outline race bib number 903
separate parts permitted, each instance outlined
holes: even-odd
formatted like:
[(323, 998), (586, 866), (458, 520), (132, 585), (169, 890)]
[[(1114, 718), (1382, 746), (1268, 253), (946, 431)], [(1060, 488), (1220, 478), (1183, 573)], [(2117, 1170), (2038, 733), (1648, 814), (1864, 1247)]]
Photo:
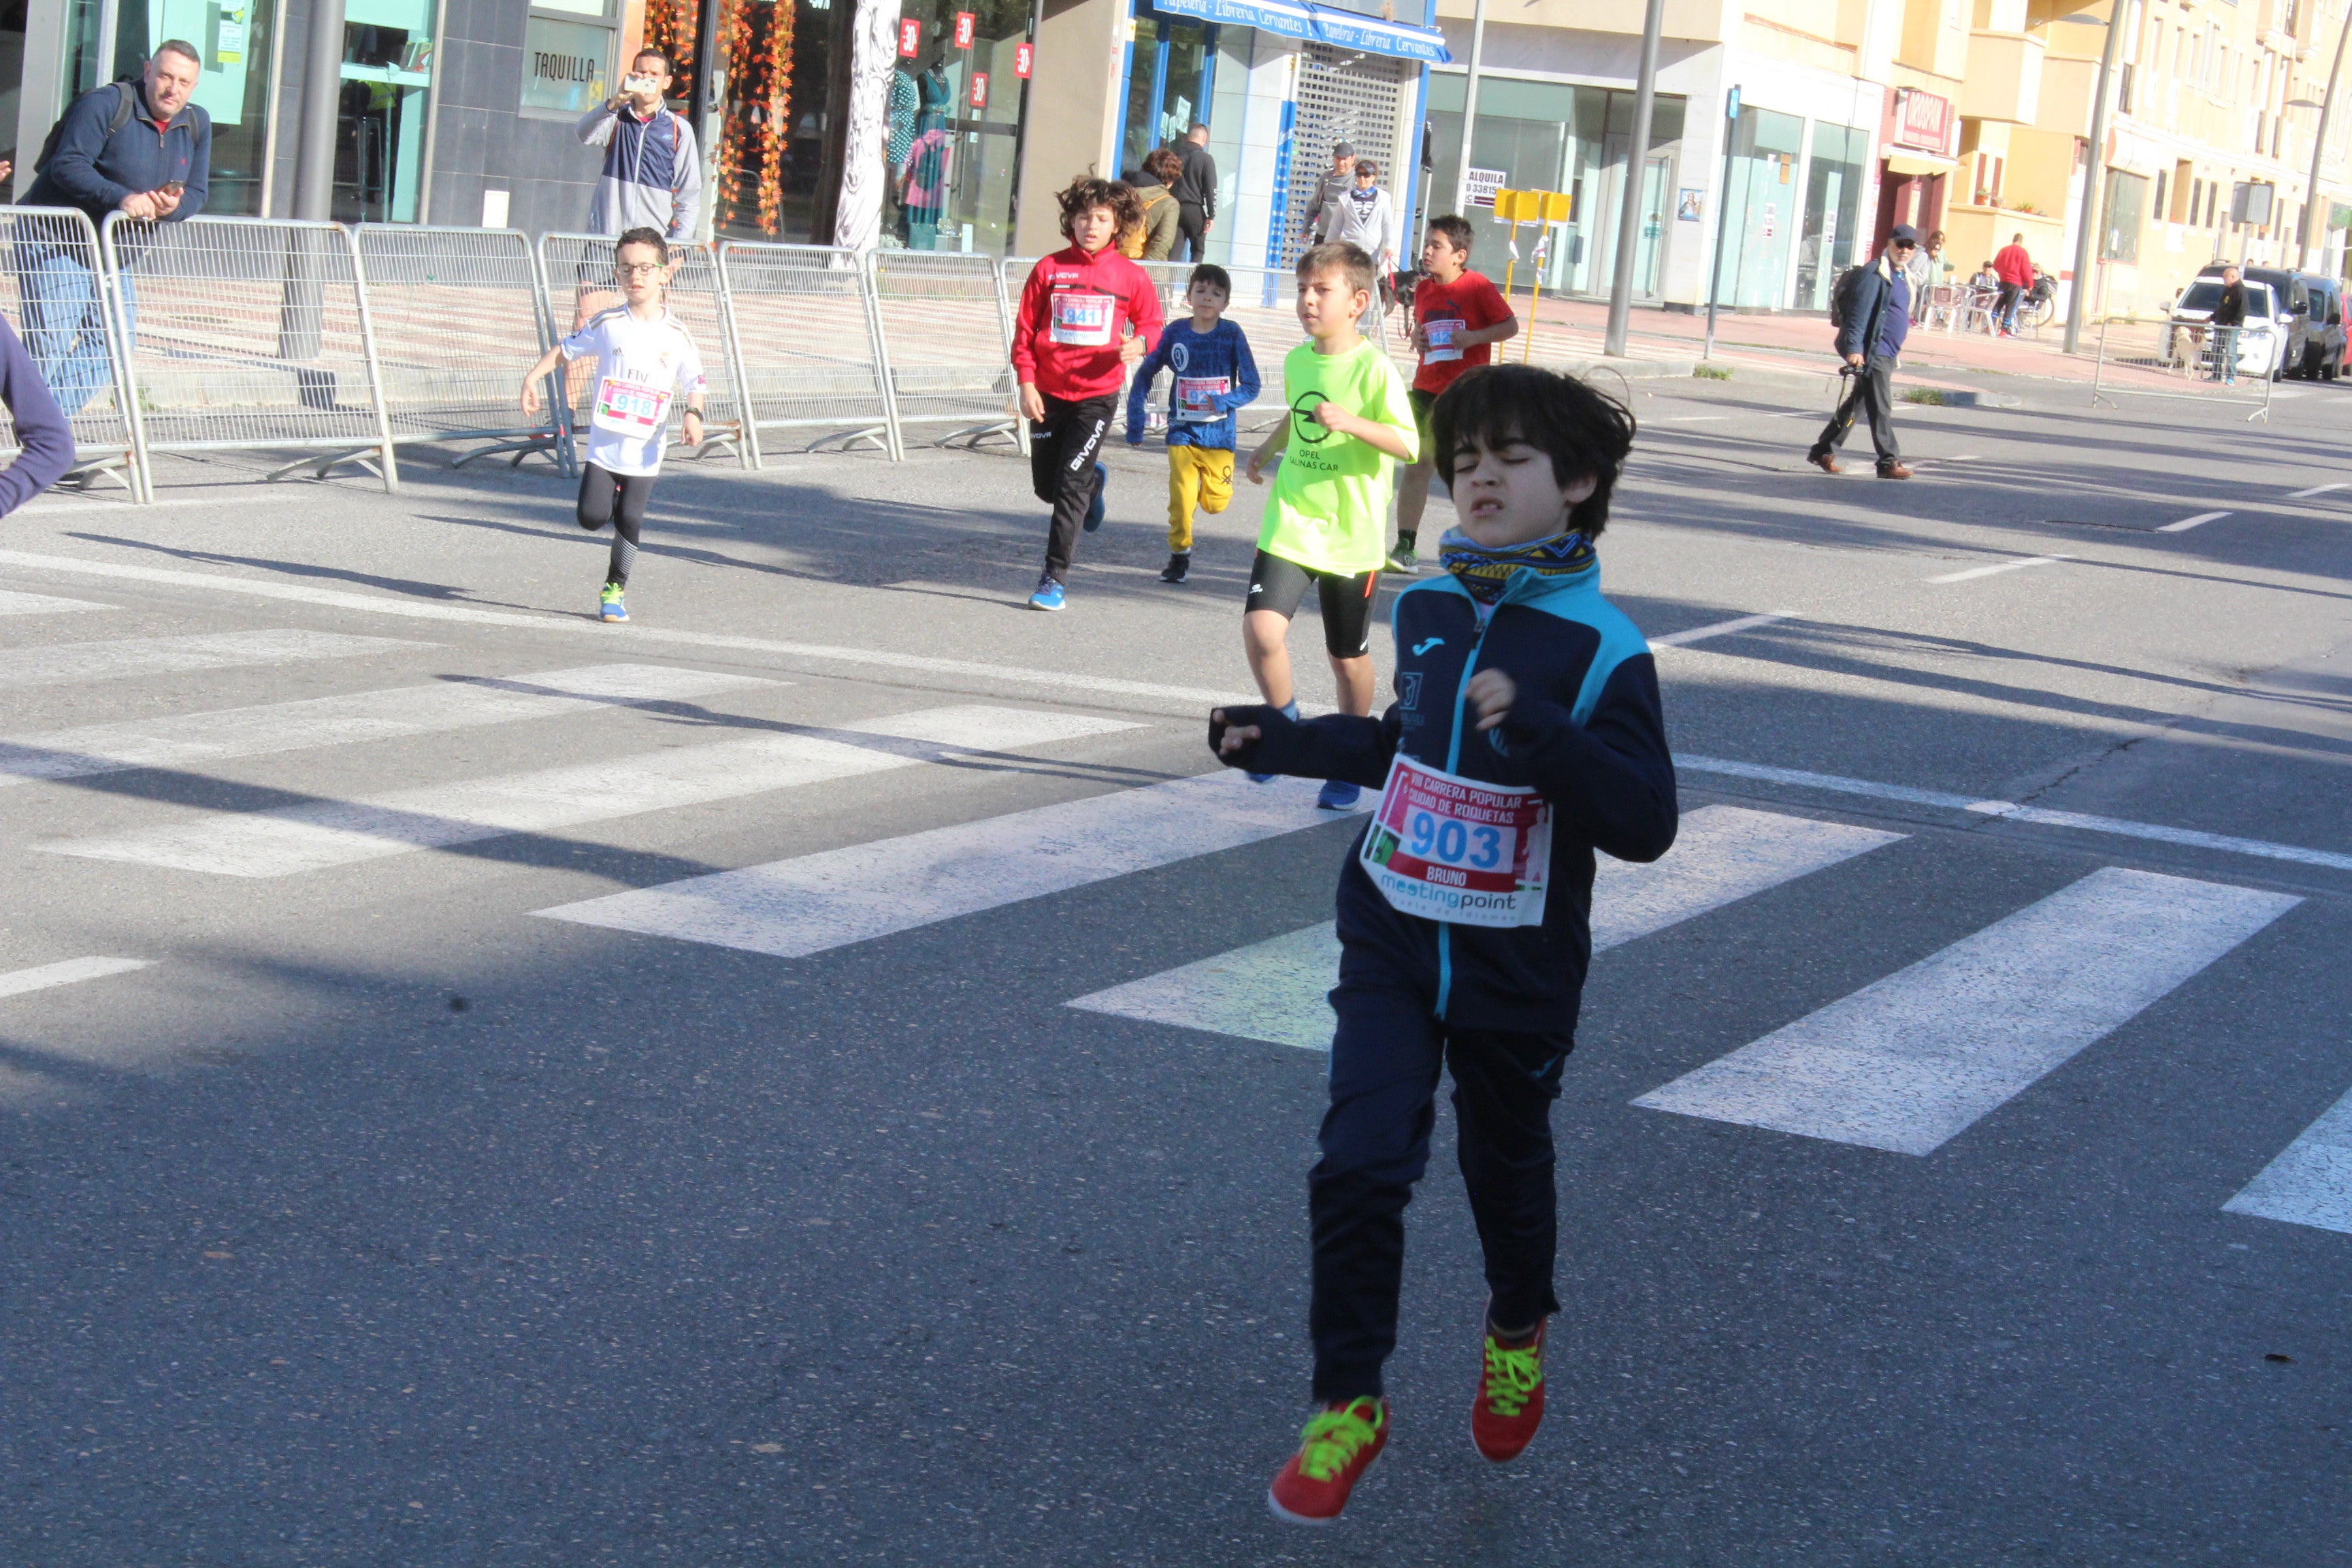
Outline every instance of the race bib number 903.
[(1550, 809), (1533, 788), (1495, 785), (1466, 780), (1399, 754), (1393, 763), (1376, 816), (1363, 841), (1359, 862), (1387, 901), (1401, 912), (1453, 923), (1499, 928), (1541, 924), (1549, 862)]

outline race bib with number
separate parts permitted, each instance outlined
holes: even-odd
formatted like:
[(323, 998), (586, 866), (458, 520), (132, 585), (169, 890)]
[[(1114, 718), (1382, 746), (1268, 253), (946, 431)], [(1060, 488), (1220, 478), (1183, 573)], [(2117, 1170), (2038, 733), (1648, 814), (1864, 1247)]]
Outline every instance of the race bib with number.
[(661, 431), (666, 424), (667, 409), (673, 394), (615, 377), (604, 377), (600, 384), (591, 420), (593, 427), (632, 438), (644, 438)]
[(1465, 779), (1399, 754), (1392, 763), (1377, 814), (1364, 838), (1359, 862), (1387, 901), (1400, 912), (1452, 923), (1502, 928), (1542, 923), (1550, 848), (1551, 808), (1533, 788), (1495, 785)]
[(1174, 412), (1177, 419), (1187, 422), (1216, 422), (1224, 417), (1213, 400), (1233, 391), (1231, 377), (1192, 377), (1178, 376), (1175, 383)]
[(1112, 296), (1064, 291), (1052, 295), (1052, 341), (1058, 343), (1088, 346), (1106, 346), (1111, 343), (1114, 314), (1118, 300)]
[(1422, 324), (1428, 347), (1423, 357), (1425, 363), (1458, 361), (1464, 357), (1463, 350), (1454, 344), (1455, 335), (1465, 329), (1467, 323), (1459, 319), (1424, 321)]

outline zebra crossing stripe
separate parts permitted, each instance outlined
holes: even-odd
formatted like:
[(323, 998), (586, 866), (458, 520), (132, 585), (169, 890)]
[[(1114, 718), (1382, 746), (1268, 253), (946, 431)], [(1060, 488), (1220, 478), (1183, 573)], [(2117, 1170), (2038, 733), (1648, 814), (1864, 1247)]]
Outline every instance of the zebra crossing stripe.
[(15, 616), (115, 609), (114, 605), (15, 591), (0, 591), (0, 615)]
[[(1897, 833), (1716, 805), (1686, 815), (1673, 849), (1658, 862), (1642, 866), (1602, 858), (1598, 861), (1591, 903), (1593, 950), (1598, 953), (1905, 837)], [(1336, 982), (1340, 950), (1334, 923), (1328, 921), (1073, 1000), (1073, 1007), (1309, 1049), (1328, 1048), (1333, 1024), (1324, 995)]]
[(2352, 1234), (2352, 1093), (2337, 1101), (2223, 1206), (2226, 1212)]
[(2182, 984), (2302, 900), (2292, 896), (2117, 868), (2105, 868), (1896, 973), (1871, 984), (1633, 1101), (1639, 1106), (1903, 1153), (1927, 1155)]
[(606, 706), (639, 706), (782, 683), (753, 677), (646, 665), (611, 664), (347, 694), (304, 700), (85, 726), (64, 731), (0, 739), (0, 786), (151, 767), (176, 767), (338, 744), (385, 740), (582, 712)]
[(721, 800), (916, 765), (947, 752), (1006, 750), (1139, 727), (1131, 723), (1092, 717), (972, 705), (918, 711), (811, 732), (766, 732), (731, 741), (546, 770), (399, 791), (369, 799), (324, 801), (253, 814), (210, 814), (195, 821), (110, 837), (48, 843), (36, 847), (67, 855), (251, 878), (267, 878)]
[(984, 820), (538, 910), (549, 918), (785, 957), (807, 955), (1306, 829), (1348, 816), (1318, 809), (1311, 781), (1283, 779), (1255, 785), (1240, 772), (1223, 771), (1045, 806)]
[(360, 657), (425, 648), (433, 645), (406, 640), (281, 629), (165, 637), (123, 639), (12, 649), (0, 668), (0, 688), (17, 688), (325, 658)]
[(98, 956), (86, 956), (0, 974), (0, 998), (2, 998), (150, 967), (150, 961)]

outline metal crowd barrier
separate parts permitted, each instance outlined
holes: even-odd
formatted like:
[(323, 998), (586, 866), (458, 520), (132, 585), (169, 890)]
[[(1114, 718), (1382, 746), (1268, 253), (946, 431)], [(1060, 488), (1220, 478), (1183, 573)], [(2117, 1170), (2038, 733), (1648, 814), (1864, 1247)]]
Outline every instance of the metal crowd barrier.
[(2169, 321), (2139, 322), (2109, 319), (2101, 323), (2092, 393), (2092, 405), (2104, 402), (2116, 408), (2118, 395), (2167, 398), (2248, 410), (2242, 417), (2248, 422), (2269, 417), (2274, 368), (2281, 352), (2273, 329), (2216, 328)]
[[(86, 489), (101, 475), (120, 482), (137, 499), (149, 499), (128, 416), (131, 397), (122, 375), (121, 324), (97, 230), (86, 215), (72, 208), (0, 207), (0, 239), (11, 259), (0, 304), (22, 328), (22, 339), (40, 375), (68, 416), (76, 458), (67, 479)], [(12, 458), (20, 448), (14, 429), (0, 410), (0, 447)]]
[(893, 405), (878, 313), (866, 259), (854, 249), (730, 240), (721, 240), (715, 247), (750, 422), (762, 438), (770, 431), (814, 432), (805, 449), (814, 450), (837, 439), (846, 447), (869, 441), (895, 460), (904, 456), (897, 411)]
[(531, 242), (521, 231), (362, 223), (352, 231), (376, 337), (383, 402), (394, 444), (490, 442), (457, 458), (453, 467), (488, 455), (551, 450), (567, 472), (570, 467), (551, 413), (534, 419), (521, 413), (519, 394), (522, 374), (553, 341)]
[(388, 492), (398, 487), (366, 290), (350, 231), (337, 224), (203, 216), (160, 225), (110, 214), (100, 233), (108, 270), (115, 279), (133, 439), (143, 467), (155, 451), (307, 450), (314, 454), (270, 473), (272, 479), (306, 467), (320, 477), (338, 463), (356, 461), (378, 473)]
[(867, 274), (877, 322), (877, 346), (884, 358), (898, 426), (947, 425), (953, 427), (934, 444), (962, 440), (975, 446), (995, 436), (1008, 438), (1026, 456), (1028, 429), (1018, 410), (1018, 387), (1010, 365), (1013, 305), (998, 262), (985, 256), (890, 250), (870, 253)]
[[(706, 381), (703, 447), (692, 454), (731, 444), (743, 468), (758, 468), (761, 460), (756, 430), (745, 415), (741, 392), (744, 382), (721, 273), (709, 247), (671, 245), (673, 269), (667, 293), (667, 308), (691, 336), (702, 360)], [(538, 249), (549, 317), (559, 338), (575, 331), (599, 311), (624, 304), (614, 273), (614, 237), (556, 232), (540, 237)], [(574, 364), (571, 377), (572, 432), (586, 429), (594, 366)], [(678, 397), (672, 405), (672, 419), (682, 423), (687, 400)]]

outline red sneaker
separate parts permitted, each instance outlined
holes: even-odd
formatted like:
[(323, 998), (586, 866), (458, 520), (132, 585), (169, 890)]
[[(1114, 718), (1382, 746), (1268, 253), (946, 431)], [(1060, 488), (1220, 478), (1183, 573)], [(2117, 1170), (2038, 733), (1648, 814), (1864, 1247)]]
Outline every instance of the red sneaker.
[(1521, 1347), (1506, 1346), (1496, 1339), (1490, 1323), (1484, 1343), (1484, 1370), (1471, 1420), (1473, 1440), (1479, 1452), (1491, 1462), (1505, 1463), (1517, 1457), (1531, 1441), (1542, 1421), (1545, 1401), (1542, 1353), (1548, 1321), (1539, 1322), (1533, 1342)]
[(1384, 1447), (1389, 1433), (1389, 1414), (1383, 1398), (1364, 1395), (1345, 1404), (1328, 1406), (1310, 1420), (1303, 1430), (1301, 1447), (1276, 1477), (1267, 1492), (1270, 1508), (1277, 1519), (1296, 1524), (1327, 1525), (1335, 1521), (1346, 1506), (1353, 1488)]

